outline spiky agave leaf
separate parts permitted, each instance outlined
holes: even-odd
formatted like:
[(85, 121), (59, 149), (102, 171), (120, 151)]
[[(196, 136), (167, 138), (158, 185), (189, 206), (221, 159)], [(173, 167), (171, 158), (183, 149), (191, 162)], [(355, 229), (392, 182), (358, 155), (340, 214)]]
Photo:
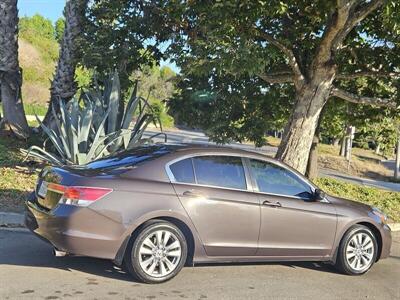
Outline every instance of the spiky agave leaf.
[(38, 159), (43, 161), (47, 161), (55, 165), (62, 166), (66, 164), (66, 161), (61, 158), (55, 156), (39, 147), (35, 146), (31, 146), (28, 150), (22, 149), (19, 150), (25, 155), (24, 161), (25, 160), (30, 156), (32, 156), (38, 158)]
[(81, 123), (79, 127), (78, 142), (79, 145), (78, 148), (80, 152), (86, 153), (89, 143), (89, 135), (92, 122), (93, 118), (93, 113), (92, 104), (88, 102), (87, 106), (83, 112), (82, 117)]
[[(48, 135), (48, 139), (57, 151), (60, 157), (47, 152), (48, 147), (44, 144), (42, 151), (31, 149), (28, 154), (55, 164), (85, 164), (91, 161), (119, 150), (136, 146), (149, 141), (149, 139), (142, 139), (143, 134), (150, 122), (156, 122), (152, 109), (147, 100), (137, 96), (138, 84), (137, 80), (126, 107), (124, 107), (121, 95), (118, 73), (114, 72), (106, 83), (102, 92), (95, 82), (94, 89), (89, 92), (82, 92), (79, 99), (75, 97), (66, 105), (60, 99), (60, 114), (56, 115), (53, 108), (53, 114), (56, 121), (56, 132), (48, 127), (42, 129)], [(137, 114), (132, 130), (128, 129)], [(158, 119), (161, 128), (161, 123)]]
[[(61, 123), (59, 119), (60, 118), (54, 118), (55, 122), (56, 125), (59, 133), (58, 137), (59, 137), (63, 145), (65, 154), (70, 161), (72, 159), (70, 151), (70, 146), (68, 142), (68, 139), (64, 124)], [(52, 106), (52, 110), (53, 116), (57, 116), (56, 111), (53, 102)]]
[(51, 129), (44, 125), (37, 115), (35, 115), (37, 121), (42, 129), (47, 135), (55, 148), (62, 158), (65, 159), (66, 157), (62, 143), (57, 134)]
[(115, 132), (117, 127), (117, 123), (119, 110), (120, 98), (120, 83), (118, 73), (119, 72), (115, 71), (110, 83), (110, 90), (109, 94), (108, 99), (106, 97), (106, 102), (108, 105), (108, 107), (111, 111), (108, 118), (107, 127), (107, 131), (108, 133)]

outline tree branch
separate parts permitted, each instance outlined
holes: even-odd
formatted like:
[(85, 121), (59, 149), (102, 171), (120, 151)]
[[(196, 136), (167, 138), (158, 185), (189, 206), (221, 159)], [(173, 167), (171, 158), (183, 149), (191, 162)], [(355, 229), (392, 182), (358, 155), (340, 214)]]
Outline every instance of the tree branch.
[(345, 28), (345, 27), (350, 15), (350, 13), (355, 2), (355, 0), (349, 1), (344, 1), (338, 0), (336, 10), (332, 11), (330, 16), (320, 43), (318, 47), (317, 54), (315, 59), (313, 63), (314, 67), (322, 65), (331, 60), (332, 56), (332, 47), (335, 42), (337, 38)]
[(387, 98), (371, 97), (362, 96), (355, 94), (347, 92), (338, 88), (333, 88), (331, 91), (331, 95), (342, 99), (352, 103), (360, 104), (364, 104), (378, 106), (386, 107), (396, 109), (398, 108), (398, 106), (394, 99)]
[(304, 80), (304, 77), (300, 69), (299, 63), (298, 62), (292, 50), (279, 41), (271, 35), (260, 29), (256, 27), (255, 28), (256, 32), (259, 37), (265, 40), (279, 49), (286, 55), (288, 59), (288, 63), (294, 73), (292, 80), (295, 84), (296, 88), (300, 88)]
[(342, 79), (347, 80), (356, 79), (362, 77), (373, 77), (382, 78), (389, 77), (396, 78), (400, 78), (400, 72), (383, 72), (365, 71), (362, 71), (351, 74), (340, 74), (336, 75), (336, 79)]
[(349, 33), (357, 24), (363, 20), (371, 13), (379, 7), (386, 1), (384, 0), (372, 0), (372, 1), (359, 9), (355, 8), (355, 12), (352, 14), (350, 16), (343, 31), (339, 34), (333, 46), (334, 50), (335, 50), (340, 47), (341, 44), (346, 37)]
[(294, 82), (294, 74), (291, 72), (285, 71), (280, 72), (268, 73), (258, 74), (258, 75), (261, 79), (269, 83), (275, 84), (292, 83)]
[(323, 65), (330, 61), (335, 52), (340, 48), (345, 38), (354, 27), (371, 13), (384, 3), (385, 0), (372, 0), (363, 6), (359, 7), (360, 0), (337, 0), (337, 8), (332, 12), (324, 33), (320, 44), (318, 48), (317, 55), (313, 63), (314, 67), (315, 68)]
[(357, 24), (367, 17), (369, 14), (375, 10), (380, 6), (384, 4), (385, 0), (372, 0), (372, 1), (353, 14), (351, 18), (349, 20), (348, 28), (350, 29), (349, 31), (354, 28)]

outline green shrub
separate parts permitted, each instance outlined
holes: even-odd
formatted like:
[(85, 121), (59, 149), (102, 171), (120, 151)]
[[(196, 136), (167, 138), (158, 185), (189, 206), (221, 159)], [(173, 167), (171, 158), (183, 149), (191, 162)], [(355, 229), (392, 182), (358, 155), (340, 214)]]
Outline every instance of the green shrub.
[(154, 101), (151, 105), (154, 116), (159, 120), (163, 128), (170, 128), (174, 126), (174, 118), (167, 114), (167, 113), (164, 106), (161, 102), (157, 101)]
[(387, 214), (393, 221), (400, 222), (400, 193), (375, 188), (352, 184), (329, 178), (318, 178), (315, 182), (321, 189), (334, 196), (346, 198), (367, 204), (377, 207)]

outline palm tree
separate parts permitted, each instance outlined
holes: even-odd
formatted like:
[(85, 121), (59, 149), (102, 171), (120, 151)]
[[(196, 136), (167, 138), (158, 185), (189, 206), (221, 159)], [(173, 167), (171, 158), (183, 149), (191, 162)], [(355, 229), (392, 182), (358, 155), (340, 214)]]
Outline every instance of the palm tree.
[(29, 128), (25, 114), (21, 95), (22, 75), (22, 70), (20, 69), (18, 57), (18, 19), (17, 0), (2, 0), (0, 3), (0, 64), (0, 99), (2, 103), (3, 111), (3, 117), (0, 124), (2, 128), (8, 129), (18, 137), (25, 138), (29, 136)]
[(79, 59), (79, 40), (82, 36), (84, 16), (86, 7), (88, 0), (67, 0), (64, 11), (65, 21), (65, 27), (60, 44), (60, 50), (58, 62), (50, 90), (50, 99), (49, 108), (46, 114), (44, 121), (45, 124), (49, 124), (52, 116), (52, 107), (53, 105), (58, 112), (59, 106), (59, 101), (69, 101), (76, 92), (77, 86), (74, 78), (75, 74), (75, 70)]

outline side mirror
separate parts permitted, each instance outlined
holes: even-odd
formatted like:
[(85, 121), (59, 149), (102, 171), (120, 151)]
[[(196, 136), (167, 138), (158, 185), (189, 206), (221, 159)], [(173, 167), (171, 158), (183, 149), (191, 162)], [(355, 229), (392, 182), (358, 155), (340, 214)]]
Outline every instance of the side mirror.
[(314, 201), (320, 201), (325, 199), (326, 195), (326, 193), (320, 189), (316, 189), (314, 193)]

